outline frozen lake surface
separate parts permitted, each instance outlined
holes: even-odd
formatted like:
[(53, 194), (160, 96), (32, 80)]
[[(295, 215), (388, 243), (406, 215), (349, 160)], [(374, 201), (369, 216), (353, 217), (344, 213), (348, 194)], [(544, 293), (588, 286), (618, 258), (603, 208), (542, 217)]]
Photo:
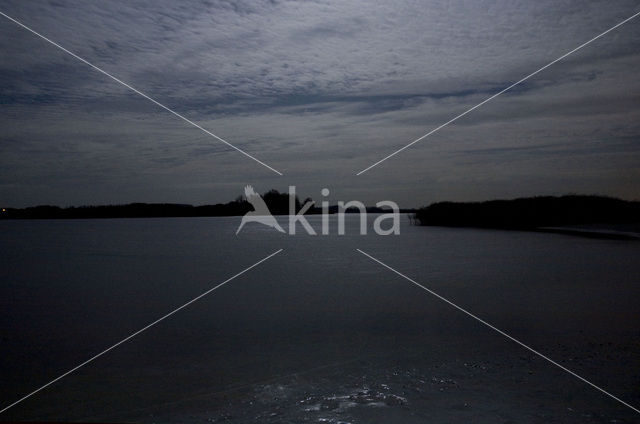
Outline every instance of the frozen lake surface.
[[(45, 420), (110, 422), (351, 423), (589, 423), (638, 422), (639, 415), (358, 253), (358, 247), (638, 408), (640, 401), (640, 243), (525, 232), (415, 227), (403, 221), (401, 236), (358, 235), (357, 216), (349, 216), (346, 235), (339, 237), (333, 221), (330, 236), (286, 235), (254, 223), (235, 236), (240, 217), (223, 218), (0, 221), (0, 409), (282, 247), (283, 252), (112, 351), (0, 415), (0, 420)], [(309, 218), (318, 229), (320, 216)]]

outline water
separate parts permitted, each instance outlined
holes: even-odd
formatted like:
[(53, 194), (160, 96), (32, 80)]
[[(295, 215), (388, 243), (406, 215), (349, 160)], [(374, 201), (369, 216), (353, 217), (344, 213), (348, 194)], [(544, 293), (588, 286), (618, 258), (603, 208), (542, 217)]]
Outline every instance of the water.
[[(284, 251), (185, 309), (0, 415), (1, 420), (43, 420), (113, 422), (250, 422), (402, 423), (425, 422), (636, 422), (638, 414), (498, 334), (357, 252), (358, 247), (633, 405), (640, 405), (639, 243), (520, 232), (414, 227), (403, 221), (401, 236), (358, 235), (357, 216), (348, 216), (347, 235), (338, 236), (334, 216), (330, 236), (286, 235), (254, 223), (235, 236), (239, 218), (1, 221), (0, 314), (0, 408), (7, 405), (280, 248)], [(321, 217), (311, 217), (312, 224), (319, 229)]]

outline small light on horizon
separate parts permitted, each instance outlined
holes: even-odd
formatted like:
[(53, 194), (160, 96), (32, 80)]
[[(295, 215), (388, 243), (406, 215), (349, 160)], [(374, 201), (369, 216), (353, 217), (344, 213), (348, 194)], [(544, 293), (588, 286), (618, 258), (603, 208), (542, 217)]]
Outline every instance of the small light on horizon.
[(2, 208), (2, 212), (6, 212), (6, 209), (4, 208)]

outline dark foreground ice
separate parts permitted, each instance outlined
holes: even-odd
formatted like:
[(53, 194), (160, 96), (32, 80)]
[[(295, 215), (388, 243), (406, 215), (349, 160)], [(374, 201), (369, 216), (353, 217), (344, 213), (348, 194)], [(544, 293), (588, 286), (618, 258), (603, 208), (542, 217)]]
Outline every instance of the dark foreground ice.
[(284, 252), (1, 415), (0, 420), (173, 423), (523, 423), (638, 423), (637, 413), (395, 275), (356, 251), (362, 249), (629, 403), (640, 406), (640, 248), (638, 242), (581, 238), (552, 234), (403, 226), (399, 237), (358, 236), (358, 222), (349, 217), (346, 236), (286, 236), (264, 227), (248, 226), (236, 237), (237, 218), (1, 222), (0, 261), (0, 403), (7, 405), (279, 248)]

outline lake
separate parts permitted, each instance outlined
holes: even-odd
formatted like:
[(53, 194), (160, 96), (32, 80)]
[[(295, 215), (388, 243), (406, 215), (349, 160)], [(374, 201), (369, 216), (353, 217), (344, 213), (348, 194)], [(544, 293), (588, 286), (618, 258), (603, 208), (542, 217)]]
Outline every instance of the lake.
[[(241, 217), (136, 219), (0, 221), (0, 381), (0, 409), (4, 407), (277, 250), (284, 251), (0, 415), (0, 420), (110, 422), (422, 423), (427, 422), (524, 423), (588, 423), (637, 422), (638, 414), (357, 252), (364, 251), (537, 350), (635, 407), (640, 405), (640, 243), (524, 232), (410, 226), (404, 215), (399, 236), (359, 235), (357, 216), (348, 216), (346, 235), (338, 236), (335, 216), (328, 236), (286, 235), (252, 223), (235, 235)], [(319, 230), (321, 216), (311, 216), (310, 223)]]

